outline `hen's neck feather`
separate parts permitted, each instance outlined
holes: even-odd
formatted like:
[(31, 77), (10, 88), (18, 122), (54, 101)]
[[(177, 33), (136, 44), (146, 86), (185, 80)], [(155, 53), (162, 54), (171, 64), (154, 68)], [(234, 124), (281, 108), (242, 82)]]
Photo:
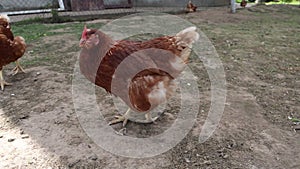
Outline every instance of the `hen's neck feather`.
[(95, 46), (90, 49), (85, 49), (87, 48), (82, 49), (80, 56), (80, 68), (82, 72), (86, 77), (88, 79), (92, 82), (94, 83), (96, 78), (97, 72), (102, 59), (110, 49), (115, 42), (107, 35), (102, 32), (97, 30), (95, 34), (98, 35), (99, 41), (99, 43)]

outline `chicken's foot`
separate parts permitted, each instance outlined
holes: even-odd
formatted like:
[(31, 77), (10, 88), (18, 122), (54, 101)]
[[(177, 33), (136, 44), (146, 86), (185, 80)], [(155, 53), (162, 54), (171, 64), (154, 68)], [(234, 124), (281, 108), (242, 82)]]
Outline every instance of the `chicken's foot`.
[(116, 115), (115, 118), (117, 118), (109, 122), (109, 125), (115, 124), (121, 122), (123, 122), (123, 127), (125, 127), (126, 123), (127, 125), (129, 115), (130, 113), (130, 107), (125, 113), (124, 115)]
[(4, 90), (4, 86), (7, 85), (13, 85), (11, 83), (7, 83), (4, 79), (3, 77), (2, 70), (0, 70), (0, 82), (1, 90)]
[(20, 71), (24, 73), (25, 73), (25, 71), (21, 66), (18, 60), (14, 63), (16, 63), (16, 66), (13, 70), (14, 73), (12, 74), (15, 75)]

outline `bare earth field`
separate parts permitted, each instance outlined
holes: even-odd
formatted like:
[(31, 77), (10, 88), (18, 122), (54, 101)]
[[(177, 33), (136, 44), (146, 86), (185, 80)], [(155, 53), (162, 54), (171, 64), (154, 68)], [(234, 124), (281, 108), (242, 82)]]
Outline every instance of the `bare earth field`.
[[(258, 6), (238, 10), (236, 14), (229, 14), (229, 8), (213, 8), (189, 14), (178, 14), (178, 16), (198, 26), (200, 30), (206, 34), (216, 48), (225, 69), (227, 85), (227, 96), (225, 110), (217, 129), (212, 136), (204, 143), (198, 143), (198, 137), (208, 113), (210, 106), (210, 83), (206, 70), (202, 63), (192, 57), (189, 66), (197, 77), (198, 86), (201, 96), (201, 100), (195, 100), (191, 96), (190, 101), (200, 105), (200, 109), (194, 126), (187, 136), (177, 145), (172, 149), (160, 155), (151, 158), (137, 159), (121, 157), (104, 150), (94, 143), (84, 131), (80, 124), (75, 111), (72, 98), (72, 88), (73, 70), (80, 50), (78, 44), (83, 23), (45, 24), (39, 26), (45, 26), (52, 30), (28, 41), (29, 46), (25, 55), (20, 61), (26, 70), (26, 74), (18, 74), (12, 77), (10, 71), (14, 65), (10, 64), (4, 68), (5, 79), (13, 84), (0, 91), (0, 168), (63, 168), (140, 169), (186, 169), (209, 168), (229, 168), (254, 169), (258, 168), (293, 169), (300, 168), (300, 125), (290, 118), (300, 118), (300, 9), (296, 6)], [(176, 120), (176, 96), (170, 102), (161, 118), (154, 124), (140, 124), (129, 122), (127, 126), (127, 135), (138, 137), (149, 137), (163, 132)], [(114, 109), (110, 97), (101, 89), (97, 87), (98, 99), (104, 107), (99, 108), (107, 120), (117, 113)], [(102, 25), (110, 21), (102, 19), (87, 22), (91, 25)], [(29, 27), (22, 28), (23, 33), (40, 31)], [(121, 123), (112, 127), (117, 131), (121, 129)], [(58, 29), (51, 29), (54, 25)], [(21, 29), (18, 34), (22, 35)]]

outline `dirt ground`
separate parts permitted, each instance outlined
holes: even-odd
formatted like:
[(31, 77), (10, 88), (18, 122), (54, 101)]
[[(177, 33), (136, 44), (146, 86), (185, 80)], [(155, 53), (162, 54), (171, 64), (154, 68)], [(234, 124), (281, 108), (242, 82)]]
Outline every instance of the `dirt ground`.
[[(300, 8), (289, 6), (257, 6), (246, 9), (239, 9), (236, 14), (230, 14), (228, 7), (218, 8), (212, 8), (189, 14), (179, 14), (178, 16), (191, 22), (199, 27), (213, 43), (219, 55), (225, 69), (227, 84), (227, 92), (226, 107), (219, 125), (213, 136), (203, 143), (198, 143), (198, 137), (210, 107), (210, 83), (205, 67), (194, 59), (189, 63), (191, 68), (198, 78), (199, 90), (201, 94), (200, 109), (194, 126), (187, 136), (177, 145), (172, 149), (158, 156), (142, 159), (127, 158), (114, 155), (97, 146), (87, 135), (79, 123), (74, 107), (72, 97), (72, 86), (73, 70), (80, 50), (78, 46), (79, 36), (69, 33), (52, 36), (47, 36), (29, 45), (27, 52), (21, 61), (26, 69), (26, 74), (18, 74), (12, 77), (9, 71), (15, 65), (11, 64), (4, 68), (6, 81), (13, 82), (13, 86), (6, 86), (5, 90), (0, 92), (0, 168), (89, 168), (118, 169), (124, 168), (155, 169), (159, 168), (164, 169), (229, 168), (246, 168), (250, 169), (263, 168), (300, 168), (300, 126), (289, 118), (300, 118), (300, 22), (299, 18)], [(155, 124), (138, 124), (129, 122), (127, 126), (128, 135), (139, 137), (149, 137), (163, 132), (173, 123), (176, 117), (176, 96), (170, 102), (164, 113)], [(98, 101), (104, 103), (101, 109), (108, 119), (117, 112), (112, 109), (110, 99), (101, 88), (97, 89)], [(113, 127), (118, 131), (122, 126), (118, 124)], [(93, 22), (105, 22), (108, 20), (94, 20)], [(195, 102), (191, 96), (191, 102)]]

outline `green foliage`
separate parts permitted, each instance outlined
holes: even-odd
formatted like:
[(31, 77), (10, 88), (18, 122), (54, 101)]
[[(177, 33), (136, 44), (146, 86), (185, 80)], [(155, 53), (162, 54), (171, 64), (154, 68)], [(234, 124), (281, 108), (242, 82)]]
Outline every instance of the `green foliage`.
[[(264, 1), (268, 3), (279, 3), (280, 4), (285, 3), (289, 3), (296, 4), (300, 2), (297, 0), (277, 0), (279, 1), (271, 0), (262, 0), (260, 1)], [(248, 2), (255, 2), (255, 0), (245, 0)], [(236, 0), (237, 3), (239, 3), (243, 0)]]
[(52, 8), (51, 11), (52, 18), (51, 16), (51, 18), (53, 23), (59, 23), (61, 19), (60, 17), (57, 9)]
[(299, 5), (300, 1), (299, 3), (299, 0), (279, 0), (278, 2), (276, 1), (272, 1), (268, 4), (286, 4), (295, 5)]

